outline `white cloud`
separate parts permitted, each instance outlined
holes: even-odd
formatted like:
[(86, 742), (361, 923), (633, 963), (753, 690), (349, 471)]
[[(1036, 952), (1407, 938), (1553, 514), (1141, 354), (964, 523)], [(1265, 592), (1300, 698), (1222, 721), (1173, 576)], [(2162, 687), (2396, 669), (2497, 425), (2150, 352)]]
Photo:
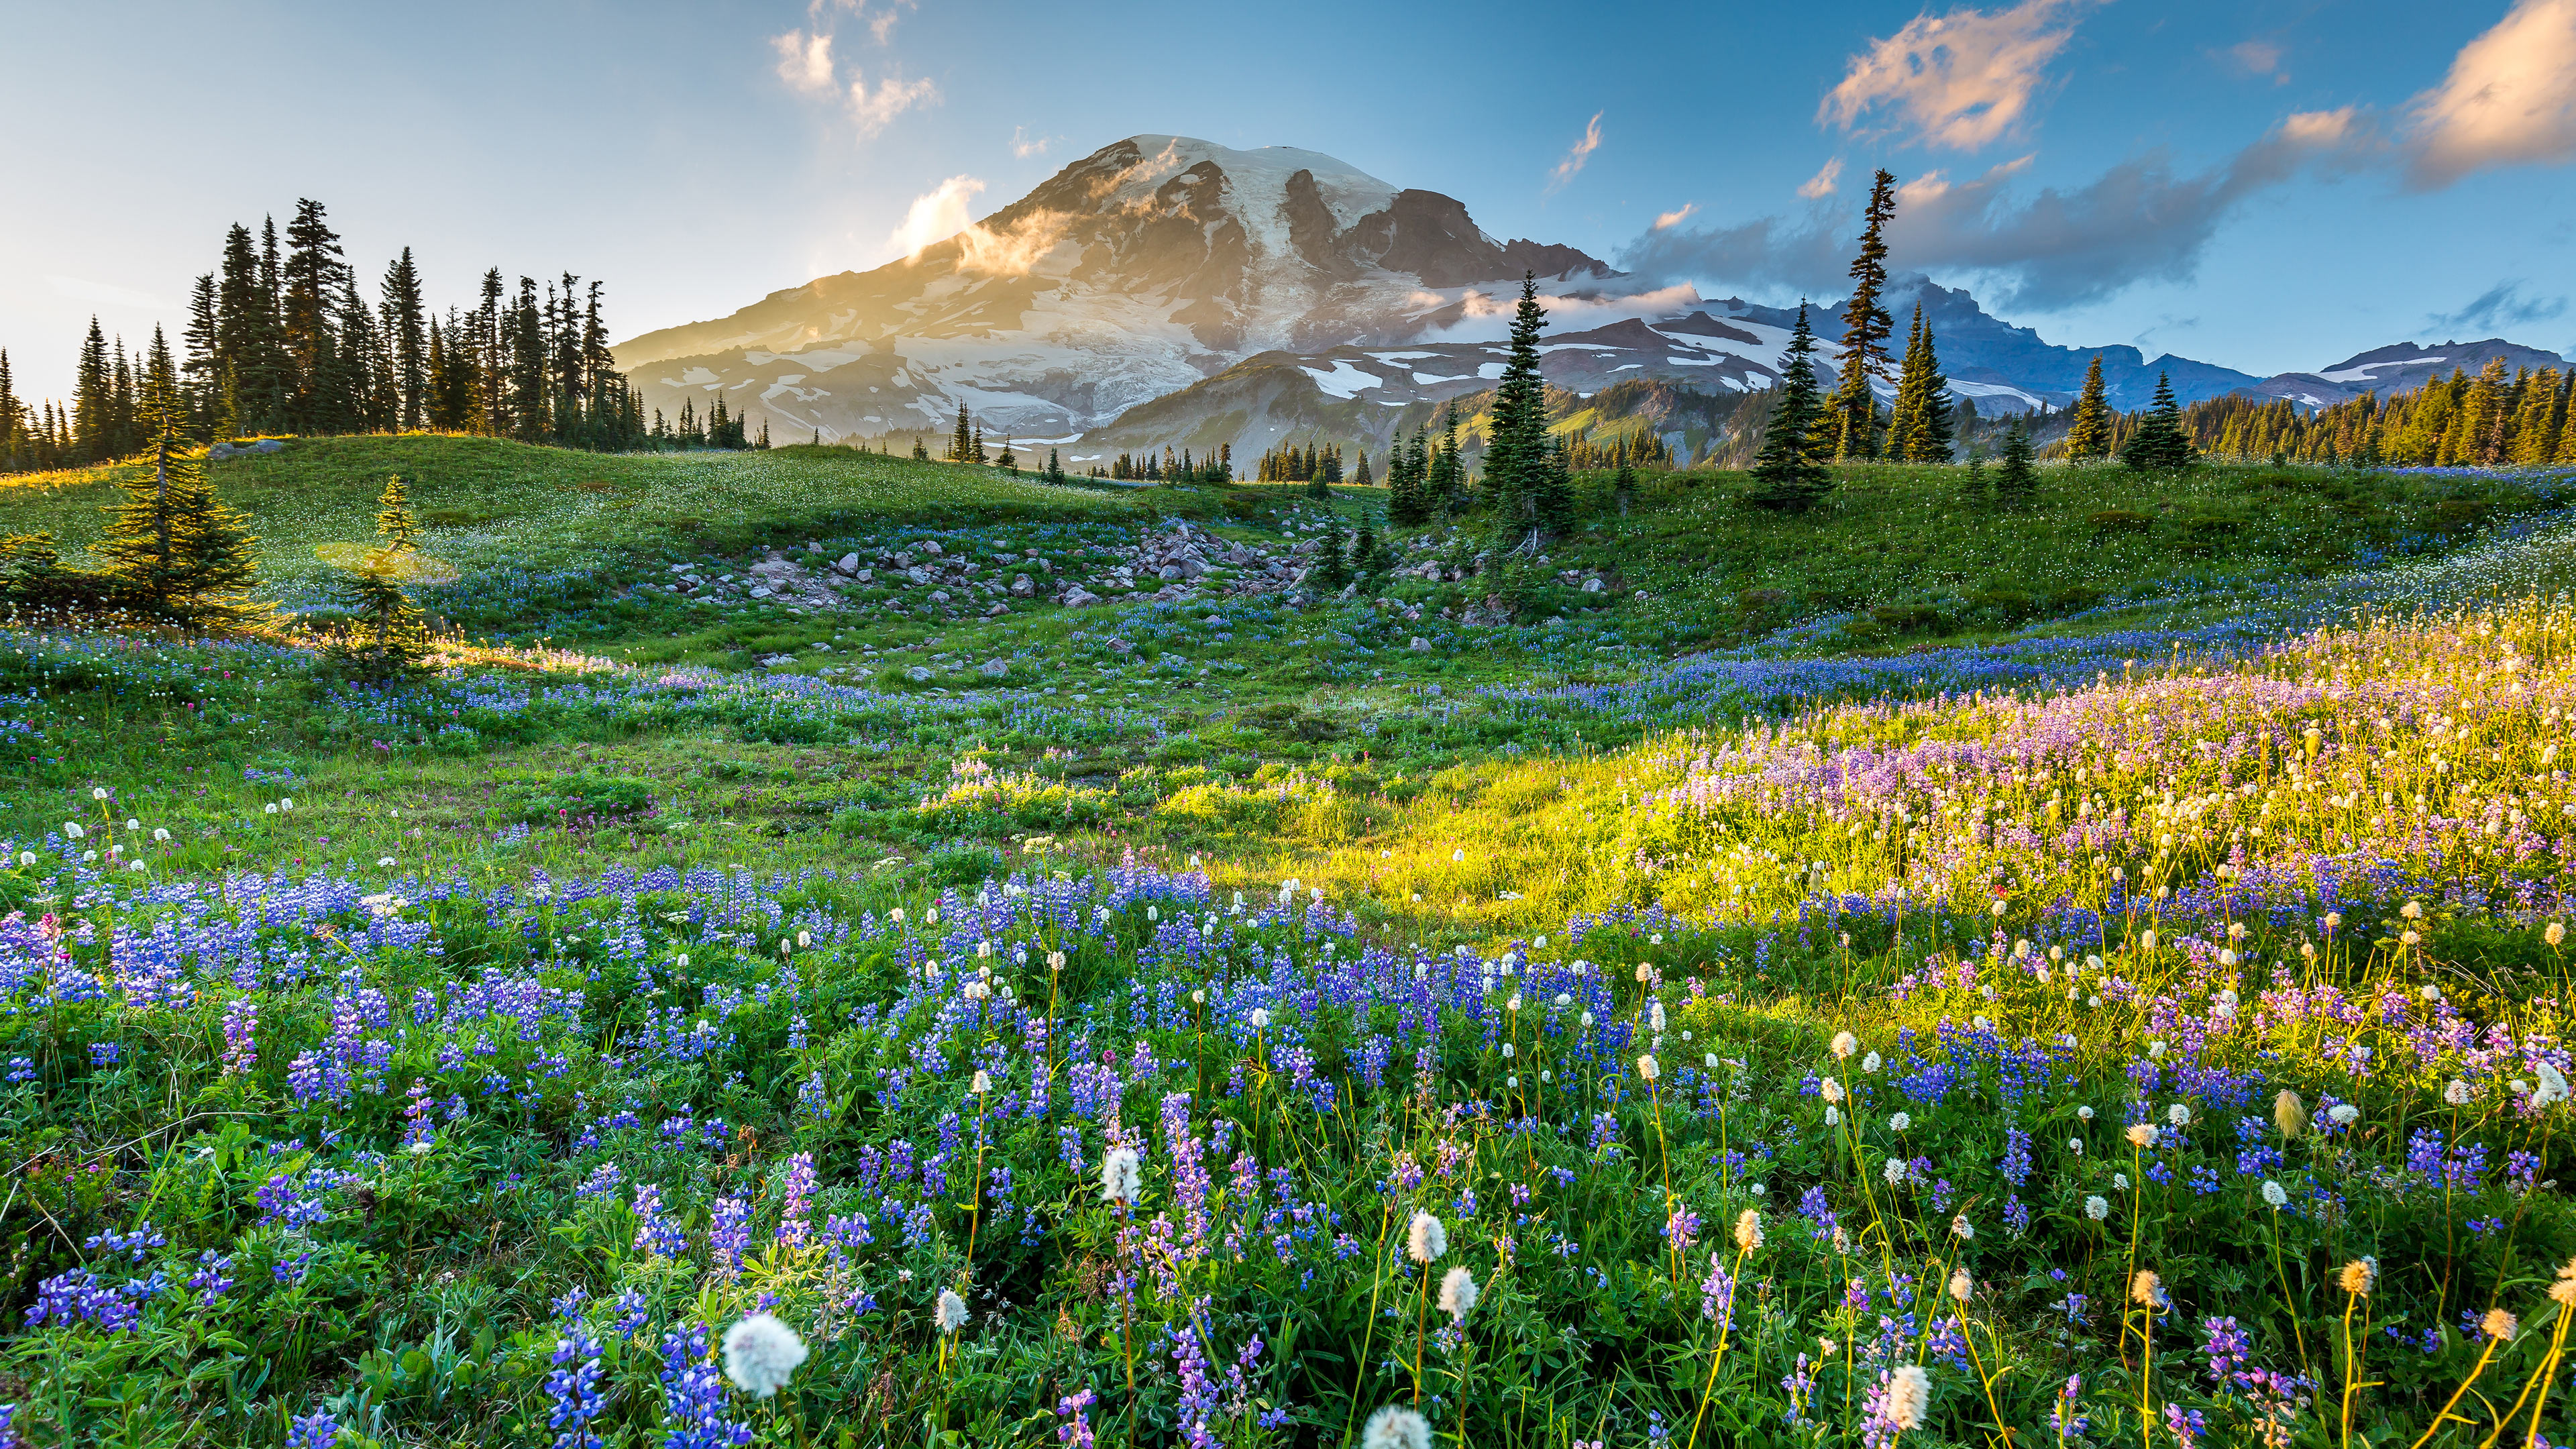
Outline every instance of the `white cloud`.
[(802, 31), (791, 31), (771, 38), (779, 57), (777, 72), (781, 79), (792, 91), (809, 96), (829, 94), (835, 90), (833, 61), (830, 52), (833, 37), (827, 33), (808, 34)]
[(883, 131), (898, 115), (917, 106), (935, 103), (940, 98), (936, 85), (927, 78), (906, 82), (891, 70), (872, 91), (863, 76), (854, 72), (848, 84), (845, 108), (860, 138), (871, 138)]
[(1600, 121), (1603, 113), (1597, 112), (1587, 124), (1584, 135), (1569, 151), (1553, 170), (1546, 191), (1552, 193), (1561, 188), (1585, 167), (1591, 154), (1597, 149), (1601, 141)]
[(2285, 52), (2279, 44), (2257, 39), (2249, 39), (2230, 48), (2225, 54), (2233, 66), (2252, 76), (2271, 75), (2279, 83), (2286, 83), (2290, 76), (2280, 65)]
[(1011, 144), (1014, 155), (1021, 158), (1044, 154), (1058, 137), (1029, 137), (1026, 126), (1015, 126)]
[(1687, 203), (1679, 209), (1659, 214), (1651, 229), (1657, 231), (1663, 231), (1677, 225), (1691, 215), (1696, 209), (1696, 203)]
[(1836, 191), (1839, 177), (1844, 167), (1844, 160), (1838, 156), (1828, 160), (1815, 175), (1797, 189), (1797, 194), (1803, 198), (1816, 199), (1832, 194)]
[[(2179, 173), (2161, 153), (2125, 159), (2084, 185), (2024, 193), (2022, 179), (2033, 158), (2018, 157), (1961, 182), (1935, 171), (1902, 185), (1887, 233), (1892, 268), (1960, 271), (1993, 279), (1999, 304), (2051, 311), (2097, 301), (2141, 280), (2187, 280), (2222, 220), (2247, 198), (2302, 174), (2337, 175), (2377, 161), (2386, 154), (2364, 117), (2350, 109), (2294, 115), (2225, 161), (2197, 173)], [(1768, 216), (1735, 227), (1649, 232), (1626, 248), (1621, 265), (1647, 277), (1804, 288), (1825, 296), (1840, 287), (1856, 229), (1854, 217), (1840, 211), (1799, 224)]]
[(2407, 180), (2417, 190), (2439, 189), (2483, 168), (2524, 163), (2562, 162), (2576, 156), (2576, 0), (2519, 0), (2502, 20), (2460, 50), (2442, 84), (2416, 97), (2411, 109), (2412, 137)]
[(1817, 118), (1852, 130), (1866, 112), (1883, 107), (1900, 114), (1921, 141), (1961, 150), (1980, 148), (2019, 126), (2045, 79), (2044, 68), (2062, 51), (2087, 0), (2026, 0), (2009, 10), (1989, 12), (1963, 7), (1938, 17), (1925, 13), (1851, 59), (1846, 76), (1823, 101)]
[(959, 174), (942, 181), (936, 188), (912, 201), (903, 222), (891, 233), (890, 242), (905, 255), (916, 255), (929, 246), (962, 232), (972, 221), (970, 208), (974, 197), (987, 188), (983, 180)]

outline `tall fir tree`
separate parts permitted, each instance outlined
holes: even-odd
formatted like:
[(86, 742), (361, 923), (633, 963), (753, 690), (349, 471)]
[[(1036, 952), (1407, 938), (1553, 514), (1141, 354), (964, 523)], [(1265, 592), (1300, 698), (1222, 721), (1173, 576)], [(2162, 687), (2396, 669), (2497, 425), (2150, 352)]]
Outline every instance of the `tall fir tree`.
[(1893, 319), (1880, 302), (1888, 277), (1884, 229), (1895, 208), (1895, 177), (1884, 169), (1876, 170), (1858, 252), (1848, 269), (1854, 287), (1843, 312), (1844, 332), (1842, 347), (1835, 357), (1838, 385), (1830, 406), (1835, 458), (1866, 459), (1878, 456), (1877, 424), (1878, 412), (1872, 382), (1885, 379), (1888, 371), (1885, 344), (1893, 329)]
[(2091, 359), (2083, 385), (2071, 414), (2065, 449), (2069, 458), (2080, 462), (2108, 457), (2112, 444), (2113, 422), (2103, 377), (2101, 356), (2097, 354)]
[(192, 435), (209, 436), (223, 393), (223, 378), (216, 345), (218, 301), (214, 275), (200, 275), (192, 286), (189, 304), (189, 319), (182, 336), (183, 356), (178, 370), (187, 398)]
[(1547, 418), (1537, 339), (1546, 325), (1546, 313), (1537, 301), (1534, 272), (1527, 272), (1509, 334), (1509, 348), (1490, 411), (1484, 466), (1485, 490), (1494, 510), (1492, 532), (1498, 551), (1519, 541), (1525, 533), (1541, 530), (1533, 496), (1547, 467)]
[(961, 402), (958, 410), (947, 461), (962, 463), (972, 460), (973, 439), (966, 405)]
[(2181, 425), (2180, 412), (2166, 374), (2160, 373), (2151, 408), (2142, 416), (2121, 452), (2121, 462), (2134, 470), (2159, 472), (2185, 470), (2197, 462), (2197, 449)]
[(1933, 331), (1918, 302), (1915, 311), (1890, 425), (1888, 453), (1899, 460), (1918, 463), (1948, 463), (1953, 457), (1953, 426), (1947, 379), (1940, 371)]
[(298, 432), (334, 431), (340, 400), (327, 394), (338, 368), (334, 315), (348, 272), (337, 233), (329, 226), (323, 204), (303, 197), (287, 230), (280, 305), (283, 340), (292, 375), (288, 423)]
[(336, 600), (349, 615), (349, 623), (330, 653), (331, 662), (345, 673), (370, 683), (390, 683), (422, 673), (430, 642), (426, 618), (409, 594), (409, 582), (427, 575), (452, 577), (452, 571), (432, 575), (417, 551), (417, 526), (401, 477), (392, 476), (381, 494), (376, 519), (379, 544), (347, 564), (335, 586)]
[(97, 318), (93, 316), (76, 365), (72, 403), (74, 444), (79, 461), (92, 464), (110, 460), (117, 438), (115, 386), (110, 366), (106, 340)]
[(416, 430), (428, 425), (430, 387), (424, 300), (421, 281), (409, 246), (405, 246), (382, 279), (380, 303), (381, 324), (390, 356), (395, 406), (391, 426), (398, 430)]
[(1782, 385), (1777, 389), (1752, 474), (1754, 482), (1745, 499), (1753, 505), (1777, 511), (1803, 513), (1831, 491), (1831, 476), (1817, 459), (1819, 425), (1824, 422), (1823, 403), (1813, 366), (1815, 340), (1802, 302), (1786, 353)]

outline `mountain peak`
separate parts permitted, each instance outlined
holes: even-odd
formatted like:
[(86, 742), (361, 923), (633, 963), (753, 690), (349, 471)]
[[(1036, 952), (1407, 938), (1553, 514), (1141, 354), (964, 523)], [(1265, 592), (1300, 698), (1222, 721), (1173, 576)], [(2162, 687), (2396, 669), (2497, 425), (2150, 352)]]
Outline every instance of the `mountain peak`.
[(1326, 154), (1287, 146), (1238, 150), (1196, 137), (1150, 133), (1123, 138), (1068, 164), (1022, 197), (905, 259), (776, 293), (726, 318), (646, 334), (617, 349), (649, 403), (674, 411), (689, 394), (728, 394), (736, 411), (753, 404), (789, 425), (838, 437), (943, 427), (962, 402), (994, 428), (1020, 433), (1082, 429), (1267, 350), (1311, 351), (1347, 343), (1399, 344), (1455, 322), (1530, 273), (1615, 283), (1622, 275), (1572, 246), (1491, 238), (1456, 199), (1429, 190), (1400, 189)]

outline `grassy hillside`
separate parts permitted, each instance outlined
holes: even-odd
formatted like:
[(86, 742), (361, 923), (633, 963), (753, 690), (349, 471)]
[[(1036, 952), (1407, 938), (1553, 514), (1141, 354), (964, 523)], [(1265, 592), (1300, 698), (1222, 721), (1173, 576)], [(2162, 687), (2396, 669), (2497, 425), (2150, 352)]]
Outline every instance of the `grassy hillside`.
[[(1133, 510), (1133, 502), (1116, 494), (1040, 485), (992, 472), (844, 449), (782, 448), (767, 452), (599, 455), (484, 438), (416, 436), (293, 439), (283, 451), (212, 464), (209, 471), (226, 502), (249, 513), (260, 536), (263, 572), (288, 587), (322, 572), (313, 545), (372, 537), (376, 500), (387, 476), (402, 475), (424, 527), (424, 546), (473, 573), (601, 568), (683, 552), (730, 551), (846, 527), (852, 523), (1119, 517)], [(51, 532), (68, 546), (84, 546), (101, 535), (117, 479), (141, 473), (142, 464), (0, 478), (0, 529)]]

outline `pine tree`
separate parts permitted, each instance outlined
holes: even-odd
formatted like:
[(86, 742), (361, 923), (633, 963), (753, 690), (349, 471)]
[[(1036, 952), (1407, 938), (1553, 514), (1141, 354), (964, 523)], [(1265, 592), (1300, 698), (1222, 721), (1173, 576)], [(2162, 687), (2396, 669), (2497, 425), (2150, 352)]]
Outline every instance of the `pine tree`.
[(1311, 575), (1319, 591), (1325, 594), (1336, 594), (1351, 582), (1345, 550), (1345, 537), (1339, 515), (1328, 511), (1324, 531), (1319, 542), (1317, 561)]
[(1359, 454), (1357, 465), (1351, 480), (1354, 486), (1364, 488), (1375, 486), (1375, 480), (1372, 476), (1369, 455), (1364, 447)]
[(391, 426), (398, 430), (415, 430), (427, 426), (429, 385), (422, 286), (408, 245), (386, 271), (381, 288), (381, 324), (389, 349), (397, 407)]
[(90, 464), (108, 461), (116, 441), (115, 390), (104, 333), (94, 315), (76, 365), (72, 405), (74, 442), (79, 461)]
[(947, 461), (962, 463), (969, 461), (972, 457), (971, 448), (970, 422), (965, 404), (960, 402)]
[(1007, 434), (995, 460), (996, 466), (1015, 473), (1017, 472), (1017, 460), (1011, 447)]
[(1813, 367), (1814, 339), (1802, 302), (1787, 351), (1782, 383), (1775, 394), (1762, 445), (1751, 473), (1755, 484), (1745, 497), (1748, 503), (1777, 511), (1803, 512), (1823, 498), (1832, 486), (1831, 476), (1815, 457), (1822, 402)]
[(205, 478), (202, 461), (179, 452), (184, 439), (165, 429), (155, 441), (153, 466), (122, 480), (128, 498), (112, 509), (107, 534), (91, 551), (105, 563), (105, 575), (118, 601), (127, 607), (195, 630), (236, 630), (266, 615), (248, 596), (257, 583), (252, 537), (241, 514), (219, 503)]
[(2177, 471), (2191, 467), (2197, 460), (2197, 450), (2181, 426), (2180, 413), (2166, 375), (2160, 372), (2152, 405), (2139, 421), (2120, 455), (2123, 464), (2137, 471)]
[(1537, 302), (1534, 273), (1526, 271), (1522, 291), (1509, 334), (1509, 350), (1491, 407), (1484, 467), (1485, 490), (1494, 507), (1493, 534), (1497, 546), (1509, 546), (1536, 525), (1531, 495), (1547, 465), (1547, 420), (1537, 340), (1546, 323), (1545, 311)]
[(1574, 522), (1575, 506), (1573, 485), (1564, 440), (1558, 436), (1543, 449), (1540, 465), (1533, 476), (1529, 493), (1532, 521), (1543, 538), (1559, 537), (1568, 531)]
[(1854, 290), (1843, 312), (1844, 340), (1835, 360), (1839, 386), (1830, 406), (1836, 459), (1866, 459), (1878, 456), (1876, 433), (1877, 409), (1872, 381), (1887, 377), (1886, 340), (1893, 330), (1893, 318), (1878, 302), (1887, 281), (1885, 225), (1894, 212), (1894, 175), (1881, 168), (1875, 174), (1859, 251), (1849, 268)]
[(376, 519), (379, 544), (346, 567), (334, 587), (335, 598), (350, 615), (350, 624), (330, 652), (331, 661), (344, 674), (372, 683), (389, 682), (421, 673), (429, 642), (426, 620), (405, 585), (425, 572), (416, 548), (417, 528), (401, 478), (388, 478)]
[(1917, 304), (1891, 422), (1888, 451), (1892, 457), (1915, 463), (1948, 463), (1953, 457), (1953, 428), (1947, 378), (1940, 372), (1933, 330)]
[(192, 434), (203, 436), (216, 411), (222, 388), (222, 374), (216, 351), (217, 299), (214, 275), (201, 274), (192, 285), (189, 304), (189, 319), (182, 338), (184, 356), (178, 372), (186, 395)]
[(2033, 450), (2024, 419), (2016, 418), (2006, 431), (2000, 461), (1992, 482), (1998, 498), (2008, 506), (2024, 506), (2036, 496), (2038, 478), (2033, 463)]
[(2110, 452), (2113, 426), (2102, 370), (2102, 357), (2098, 354), (2091, 359), (2084, 383), (2072, 413), (2066, 443), (2067, 457), (2080, 462), (2106, 457)]

